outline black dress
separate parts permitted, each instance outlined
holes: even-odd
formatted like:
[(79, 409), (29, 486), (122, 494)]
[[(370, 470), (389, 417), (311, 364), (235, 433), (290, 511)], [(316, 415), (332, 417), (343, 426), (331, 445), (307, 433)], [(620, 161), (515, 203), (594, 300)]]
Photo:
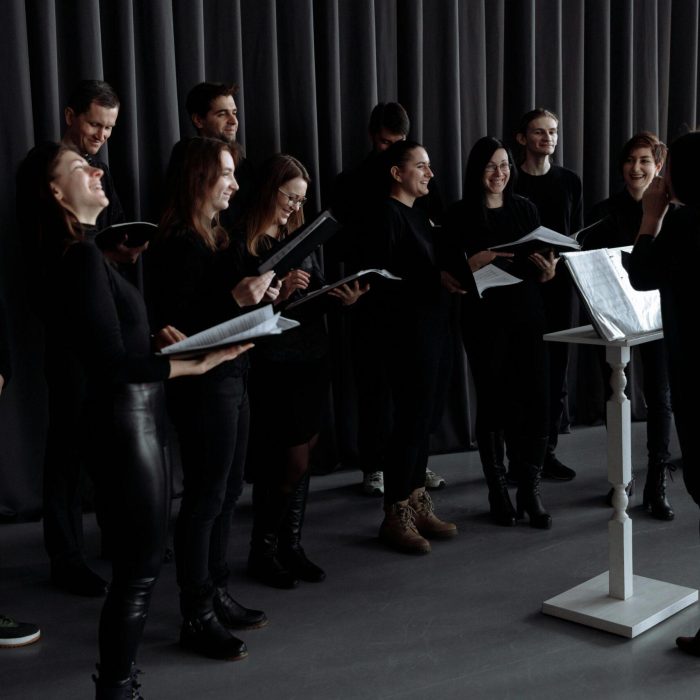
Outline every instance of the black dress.
[[(545, 331), (545, 315), (537, 277), (539, 272), (528, 260), (516, 260), (512, 263), (504, 262), (510, 272), (524, 280), (518, 284), (487, 289), (481, 299), (475, 294), (465, 295), (462, 306), (462, 333), (477, 393), (477, 413), (476, 424), (477, 440), (483, 442), (487, 434), (504, 432), (516, 438), (540, 438), (548, 434), (548, 388), (547, 353), (542, 336)], [(539, 219), (536, 207), (524, 197), (512, 195), (500, 209), (479, 208), (475, 211), (463, 200), (452, 206), (446, 215), (446, 232), (456, 260), (465, 255), (469, 257), (492, 246), (516, 240), (538, 226)]]

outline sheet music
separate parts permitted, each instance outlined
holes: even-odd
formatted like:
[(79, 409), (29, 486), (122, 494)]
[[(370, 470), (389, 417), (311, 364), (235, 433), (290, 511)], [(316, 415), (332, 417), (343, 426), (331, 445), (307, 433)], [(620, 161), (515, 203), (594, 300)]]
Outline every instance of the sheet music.
[(474, 280), (480, 297), (482, 297), (485, 290), (492, 287), (502, 286), (506, 286), (522, 282), (522, 280), (504, 271), (495, 265), (491, 264), (487, 264), (473, 273)]
[(531, 232), (520, 238), (509, 243), (491, 246), (489, 250), (508, 249), (531, 242), (536, 241), (556, 246), (577, 250), (581, 247), (576, 241), (569, 237), (543, 226), (539, 226)]
[(265, 335), (274, 335), (299, 325), (297, 321), (283, 318), (280, 313), (275, 313), (271, 304), (260, 308), (205, 330), (164, 348), (160, 353), (166, 355), (217, 347), (222, 345), (243, 342), (248, 339)]
[(622, 253), (631, 251), (631, 247), (604, 249), (562, 254), (565, 262), (570, 271), (589, 312), (594, 325), (604, 339), (615, 340), (661, 328), (660, 298), (657, 290), (642, 292), (633, 289), (622, 263)]

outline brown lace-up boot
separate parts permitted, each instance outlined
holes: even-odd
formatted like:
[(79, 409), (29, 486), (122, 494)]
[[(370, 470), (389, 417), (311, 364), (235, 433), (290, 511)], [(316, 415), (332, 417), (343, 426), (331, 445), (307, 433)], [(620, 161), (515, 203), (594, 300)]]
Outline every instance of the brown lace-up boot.
[(385, 506), (385, 517), (379, 531), (379, 537), (382, 542), (392, 548), (402, 552), (420, 554), (431, 552), (430, 543), (418, 533), (415, 522), (415, 510), (405, 501)]
[(458, 531), (455, 524), (443, 521), (435, 515), (433, 502), (429, 494), (423, 489), (418, 489), (412, 493), (409, 500), (409, 505), (415, 510), (415, 524), (419, 533), (425, 537), (431, 538), (446, 539), (456, 536)]

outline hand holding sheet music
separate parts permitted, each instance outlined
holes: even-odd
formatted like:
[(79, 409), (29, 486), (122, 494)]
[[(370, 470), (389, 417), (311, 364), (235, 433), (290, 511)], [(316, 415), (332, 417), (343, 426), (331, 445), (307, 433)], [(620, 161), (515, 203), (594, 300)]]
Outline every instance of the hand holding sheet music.
[(253, 341), (258, 338), (281, 334), (285, 331), (299, 326), (299, 322), (282, 317), (280, 313), (275, 313), (271, 305), (267, 305), (261, 308), (242, 315), (189, 337), (164, 348), (159, 354), (175, 358), (183, 359), (197, 356), (236, 344)]

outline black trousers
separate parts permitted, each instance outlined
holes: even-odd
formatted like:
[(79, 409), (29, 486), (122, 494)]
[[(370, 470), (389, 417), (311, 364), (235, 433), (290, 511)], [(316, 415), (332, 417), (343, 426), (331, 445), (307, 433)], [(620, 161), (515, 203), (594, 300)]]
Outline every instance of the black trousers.
[(249, 407), (246, 376), (220, 375), (215, 370), (212, 374), (175, 380), (168, 386), (168, 408), (179, 438), (183, 473), (183, 492), (179, 515), (176, 523), (174, 543), (178, 583), (182, 594), (183, 612), (210, 596), (215, 586), (225, 586), (229, 576), (227, 557), (235, 505), (241, 493), (249, 427)]
[(167, 539), (170, 510), (170, 477), (164, 453), (164, 397), (162, 383), (122, 385), (114, 390), (109, 400), (90, 407), (91, 443), (100, 461), (100, 470), (96, 471), (95, 480), (106, 527), (113, 547), (112, 557), (113, 577), (101, 614), (99, 629), (100, 677), (109, 681), (118, 681), (128, 677), (138, 649), (146, 619), (152, 591), (161, 566)]

